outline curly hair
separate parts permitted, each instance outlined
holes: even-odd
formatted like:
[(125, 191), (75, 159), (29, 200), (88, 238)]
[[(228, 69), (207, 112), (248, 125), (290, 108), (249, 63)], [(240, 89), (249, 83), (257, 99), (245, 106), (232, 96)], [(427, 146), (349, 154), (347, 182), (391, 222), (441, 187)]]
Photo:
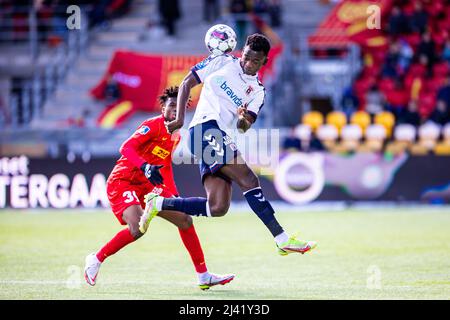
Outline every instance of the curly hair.
[(269, 41), (267, 37), (261, 34), (257, 33), (256, 33), (247, 37), (246, 43), (245, 45), (250, 47), (251, 50), (256, 51), (263, 51), (266, 56), (267, 56), (271, 48), (270, 42)]
[[(179, 87), (177, 86), (173, 86), (166, 88), (163, 92), (163, 94), (158, 97), (158, 101), (159, 101), (161, 107), (165, 107), (164, 106), (166, 102), (169, 98), (176, 98), (178, 97)], [(187, 107), (190, 107), (191, 99), (189, 96)]]

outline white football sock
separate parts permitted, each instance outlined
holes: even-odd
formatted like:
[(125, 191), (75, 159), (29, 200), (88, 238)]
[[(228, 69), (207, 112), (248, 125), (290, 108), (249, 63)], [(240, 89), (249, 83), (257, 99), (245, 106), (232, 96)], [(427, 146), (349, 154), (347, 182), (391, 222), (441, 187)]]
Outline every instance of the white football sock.
[(204, 282), (208, 281), (209, 277), (210, 276), (208, 271), (205, 272), (201, 273), (196, 272), (198, 273), (197, 274), (199, 282), (203, 283)]
[(275, 242), (279, 245), (285, 242), (289, 239), (289, 236), (285, 233), (287, 232), (282, 232), (282, 233), (278, 235), (274, 238)]

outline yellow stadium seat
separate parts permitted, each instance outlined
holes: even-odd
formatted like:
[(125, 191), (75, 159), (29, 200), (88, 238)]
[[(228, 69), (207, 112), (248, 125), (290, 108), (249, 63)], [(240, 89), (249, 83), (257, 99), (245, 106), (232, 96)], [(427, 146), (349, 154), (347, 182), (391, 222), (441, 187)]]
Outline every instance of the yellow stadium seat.
[(450, 124), (446, 124), (448, 125), (445, 125), (442, 131), (443, 139), (443, 141), (439, 142), (434, 148), (434, 153), (437, 155), (450, 155)]
[(352, 114), (350, 122), (352, 124), (358, 125), (361, 129), (363, 133), (364, 133), (366, 129), (371, 123), (371, 119), (369, 113), (368, 113), (364, 111), (357, 111)]
[(383, 125), (385, 127), (387, 136), (389, 138), (391, 137), (393, 128), (395, 124), (395, 117), (392, 113), (387, 111), (383, 111), (375, 115), (374, 123), (377, 124)]
[(326, 122), (327, 124), (335, 126), (337, 129), (339, 133), (343, 127), (347, 124), (347, 119), (345, 113), (340, 111), (333, 111), (329, 113), (328, 113), (326, 117)]
[(317, 111), (311, 111), (306, 113), (305, 113), (302, 118), (302, 123), (310, 126), (314, 133), (316, 131), (318, 127), (324, 123), (324, 119), (323, 114)]

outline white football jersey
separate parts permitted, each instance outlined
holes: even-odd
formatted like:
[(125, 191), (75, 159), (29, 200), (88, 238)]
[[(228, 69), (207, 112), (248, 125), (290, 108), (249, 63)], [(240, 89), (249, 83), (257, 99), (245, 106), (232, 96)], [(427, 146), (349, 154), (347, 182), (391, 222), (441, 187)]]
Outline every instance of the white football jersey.
[(195, 113), (189, 127), (212, 120), (216, 120), (221, 130), (225, 130), (231, 127), (233, 121), (237, 115), (237, 108), (242, 105), (247, 104), (247, 110), (256, 118), (264, 103), (265, 95), (265, 89), (256, 75), (254, 76), (244, 74), (238, 58), (230, 55), (222, 55), (218, 56), (210, 56), (201, 62), (194, 66), (191, 70), (199, 83), (203, 82), (203, 86)]

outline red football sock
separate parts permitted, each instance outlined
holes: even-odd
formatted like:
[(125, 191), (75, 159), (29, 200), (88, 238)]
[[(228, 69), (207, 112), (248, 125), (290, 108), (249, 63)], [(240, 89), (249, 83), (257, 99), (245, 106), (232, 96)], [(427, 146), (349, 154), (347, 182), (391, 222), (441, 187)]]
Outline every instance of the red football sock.
[(114, 254), (121, 249), (130, 243), (135, 241), (134, 237), (131, 235), (130, 230), (126, 228), (117, 233), (107, 244), (100, 249), (96, 255), (99, 261), (102, 262), (109, 256), (113, 255)]
[(201, 245), (193, 224), (190, 228), (184, 230), (180, 229), (179, 230), (180, 235), (183, 242), (190, 255), (195, 268), (197, 273), (202, 273), (207, 271), (207, 269)]

